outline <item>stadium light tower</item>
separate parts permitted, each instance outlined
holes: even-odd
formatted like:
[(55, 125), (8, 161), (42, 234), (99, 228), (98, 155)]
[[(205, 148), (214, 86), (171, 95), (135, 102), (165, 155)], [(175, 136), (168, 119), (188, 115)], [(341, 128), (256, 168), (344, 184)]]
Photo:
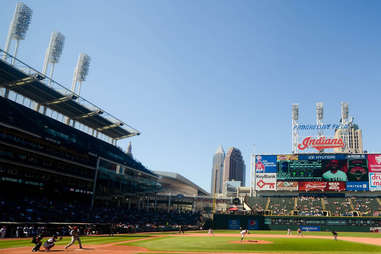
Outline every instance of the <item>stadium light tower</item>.
[(64, 45), (65, 39), (64, 35), (59, 32), (52, 32), (50, 40), (49, 45), (46, 51), (42, 73), (46, 75), (47, 69), (49, 64), (51, 64), (50, 77), (52, 80), (53, 76), (54, 70), (56, 62), (57, 63), (58, 63), (62, 53)]
[[(17, 55), (20, 40), (24, 40), (25, 36), (30, 24), (32, 16), (32, 9), (28, 7), (28, 6), (21, 2), (20, 2), (18, 3), (17, 3), (15, 11), (10, 25), (4, 51), (8, 54), (11, 44), (12, 40), (15, 40), (16, 42), (14, 54), (14, 57), (18, 56)], [(5, 61), (7, 57), (6, 53), (3, 57)], [(15, 59), (13, 57), (12, 64), (14, 64)]]
[(298, 134), (298, 129), (297, 131), (299, 116), (299, 104), (292, 104), (292, 153), (297, 153)]
[(87, 54), (81, 53), (78, 59), (78, 61), (75, 69), (74, 74), (72, 85), (72, 90), (75, 94), (77, 89), (77, 83), (78, 85), (78, 90), (77, 94), (80, 95), (81, 87), (83, 81), (85, 81), (88, 74), (90, 63), (90, 58)]

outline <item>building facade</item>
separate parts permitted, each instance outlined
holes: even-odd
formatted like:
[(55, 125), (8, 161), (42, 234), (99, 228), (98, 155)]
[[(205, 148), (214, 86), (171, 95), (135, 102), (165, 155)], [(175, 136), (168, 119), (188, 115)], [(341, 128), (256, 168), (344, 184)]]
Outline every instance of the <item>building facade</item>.
[(226, 156), (224, 162), (223, 178), (223, 182), (230, 181), (239, 181), (241, 182), (241, 186), (245, 186), (245, 181), (246, 169), (245, 164), (243, 158), (239, 149), (232, 147), (227, 151)]
[(211, 194), (213, 195), (218, 193), (222, 193), (223, 183), (222, 178), (223, 180), (223, 173), (225, 154), (225, 153), (222, 146), (221, 144), (213, 157), (212, 177), (211, 180)]
[(349, 124), (349, 128), (347, 129), (337, 129), (335, 132), (335, 138), (340, 138), (342, 139), (344, 143), (344, 147), (340, 148), (335, 148), (334, 151), (340, 153), (363, 153), (362, 131), (358, 126), (357, 124), (353, 124), (351, 121)]

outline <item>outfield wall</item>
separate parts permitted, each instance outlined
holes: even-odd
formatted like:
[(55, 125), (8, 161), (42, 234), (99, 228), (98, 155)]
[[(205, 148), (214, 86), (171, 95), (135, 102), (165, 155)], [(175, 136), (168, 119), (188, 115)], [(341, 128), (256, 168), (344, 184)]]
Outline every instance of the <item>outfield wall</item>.
[(303, 216), (264, 216), (238, 215), (218, 214), (214, 214), (213, 225), (214, 229), (234, 229), (247, 228), (250, 230), (286, 230), (289, 228), (295, 231), (300, 225), (306, 231), (329, 231), (334, 230), (339, 231), (362, 232), (370, 232), (371, 227), (381, 227), (381, 217), (321, 217), (309, 216), (311, 217)]

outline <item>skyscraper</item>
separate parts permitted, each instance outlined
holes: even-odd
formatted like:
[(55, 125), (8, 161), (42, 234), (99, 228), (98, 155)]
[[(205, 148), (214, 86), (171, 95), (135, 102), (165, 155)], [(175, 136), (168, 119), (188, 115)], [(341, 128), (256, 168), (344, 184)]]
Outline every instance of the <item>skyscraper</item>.
[(350, 122), (347, 129), (339, 129), (335, 130), (335, 138), (342, 138), (342, 139), (344, 143), (344, 147), (340, 148), (335, 148), (334, 151), (340, 153), (363, 153), (362, 132), (362, 131), (358, 126), (357, 124), (352, 124), (354, 123)]
[(212, 179), (211, 180), (211, 193), (212, 195), (216, 193), (222, 193), (222, 183), (223, 171), (225, 155), (222, 145), (220, 145), (217, 150), (214, 156), (213, 157)]
[(132, 149), (131, 140), (128, 145), (126, 153), (128, 154), (126, 155), (130, 155), (128, 156), (133, 157), (132, 153)]
[(241, 181), (241, 186), (245, 186), (245, 182), (246, 168), (240, 150), (236, 148), (232, 147), (227, 151), (226, 156), (224, 162), (223, 178), (223, 182), (230, 181)]

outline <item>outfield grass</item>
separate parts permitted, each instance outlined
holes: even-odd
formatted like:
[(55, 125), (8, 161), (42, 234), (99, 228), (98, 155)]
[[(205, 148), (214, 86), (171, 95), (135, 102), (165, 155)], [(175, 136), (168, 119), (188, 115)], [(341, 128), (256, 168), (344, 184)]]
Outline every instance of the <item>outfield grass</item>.
[(169, 237), (155, 238), (129, 243), (125, 243), (120, 245), (137, 246), (146, 248), (150, 250), (159, 251), (174, 251), (211, 252), (266, 252), (289, 253), (338, 253), (342, 254), (353, 253), (357, 254), (374, 253), (381, 253), (381, 247), (377, 246), (338, 240), (326, 239), (294, 238), (254, 238), (250, 237), (246, 239), (264, 240), (272, 242), (271, 244), (259, 244), (237, 243), (232, 243), (232, 241), (239, 241), (240, 237), (207, 237), (167, 236)]
[[(339, 236), (357, 237), (374, 238), (381, 238), (381, 233), (365, 232), (338, 232)], [(251, 234), (260, 234), (279, 235), (287, 235), (287, 231), (263, 230), (249, 230), (250, 235)], [(331, 232), (320, 231), (308, 232), (304, 231), (303, 233), (304, 235), (319, 236), (332, 236)], [(232, 234), (236, 233), (238, 236), (240, 231), (238, 230), (214, 230), (214, 233), (218, 234), (219, 233)], [(204, 230), (202, 231), (194, 231), (194, 233), (205, 233), (209, 232)], [(298, 235), (296, 231), (292, 231), (293, 236), (294, 235)]]

